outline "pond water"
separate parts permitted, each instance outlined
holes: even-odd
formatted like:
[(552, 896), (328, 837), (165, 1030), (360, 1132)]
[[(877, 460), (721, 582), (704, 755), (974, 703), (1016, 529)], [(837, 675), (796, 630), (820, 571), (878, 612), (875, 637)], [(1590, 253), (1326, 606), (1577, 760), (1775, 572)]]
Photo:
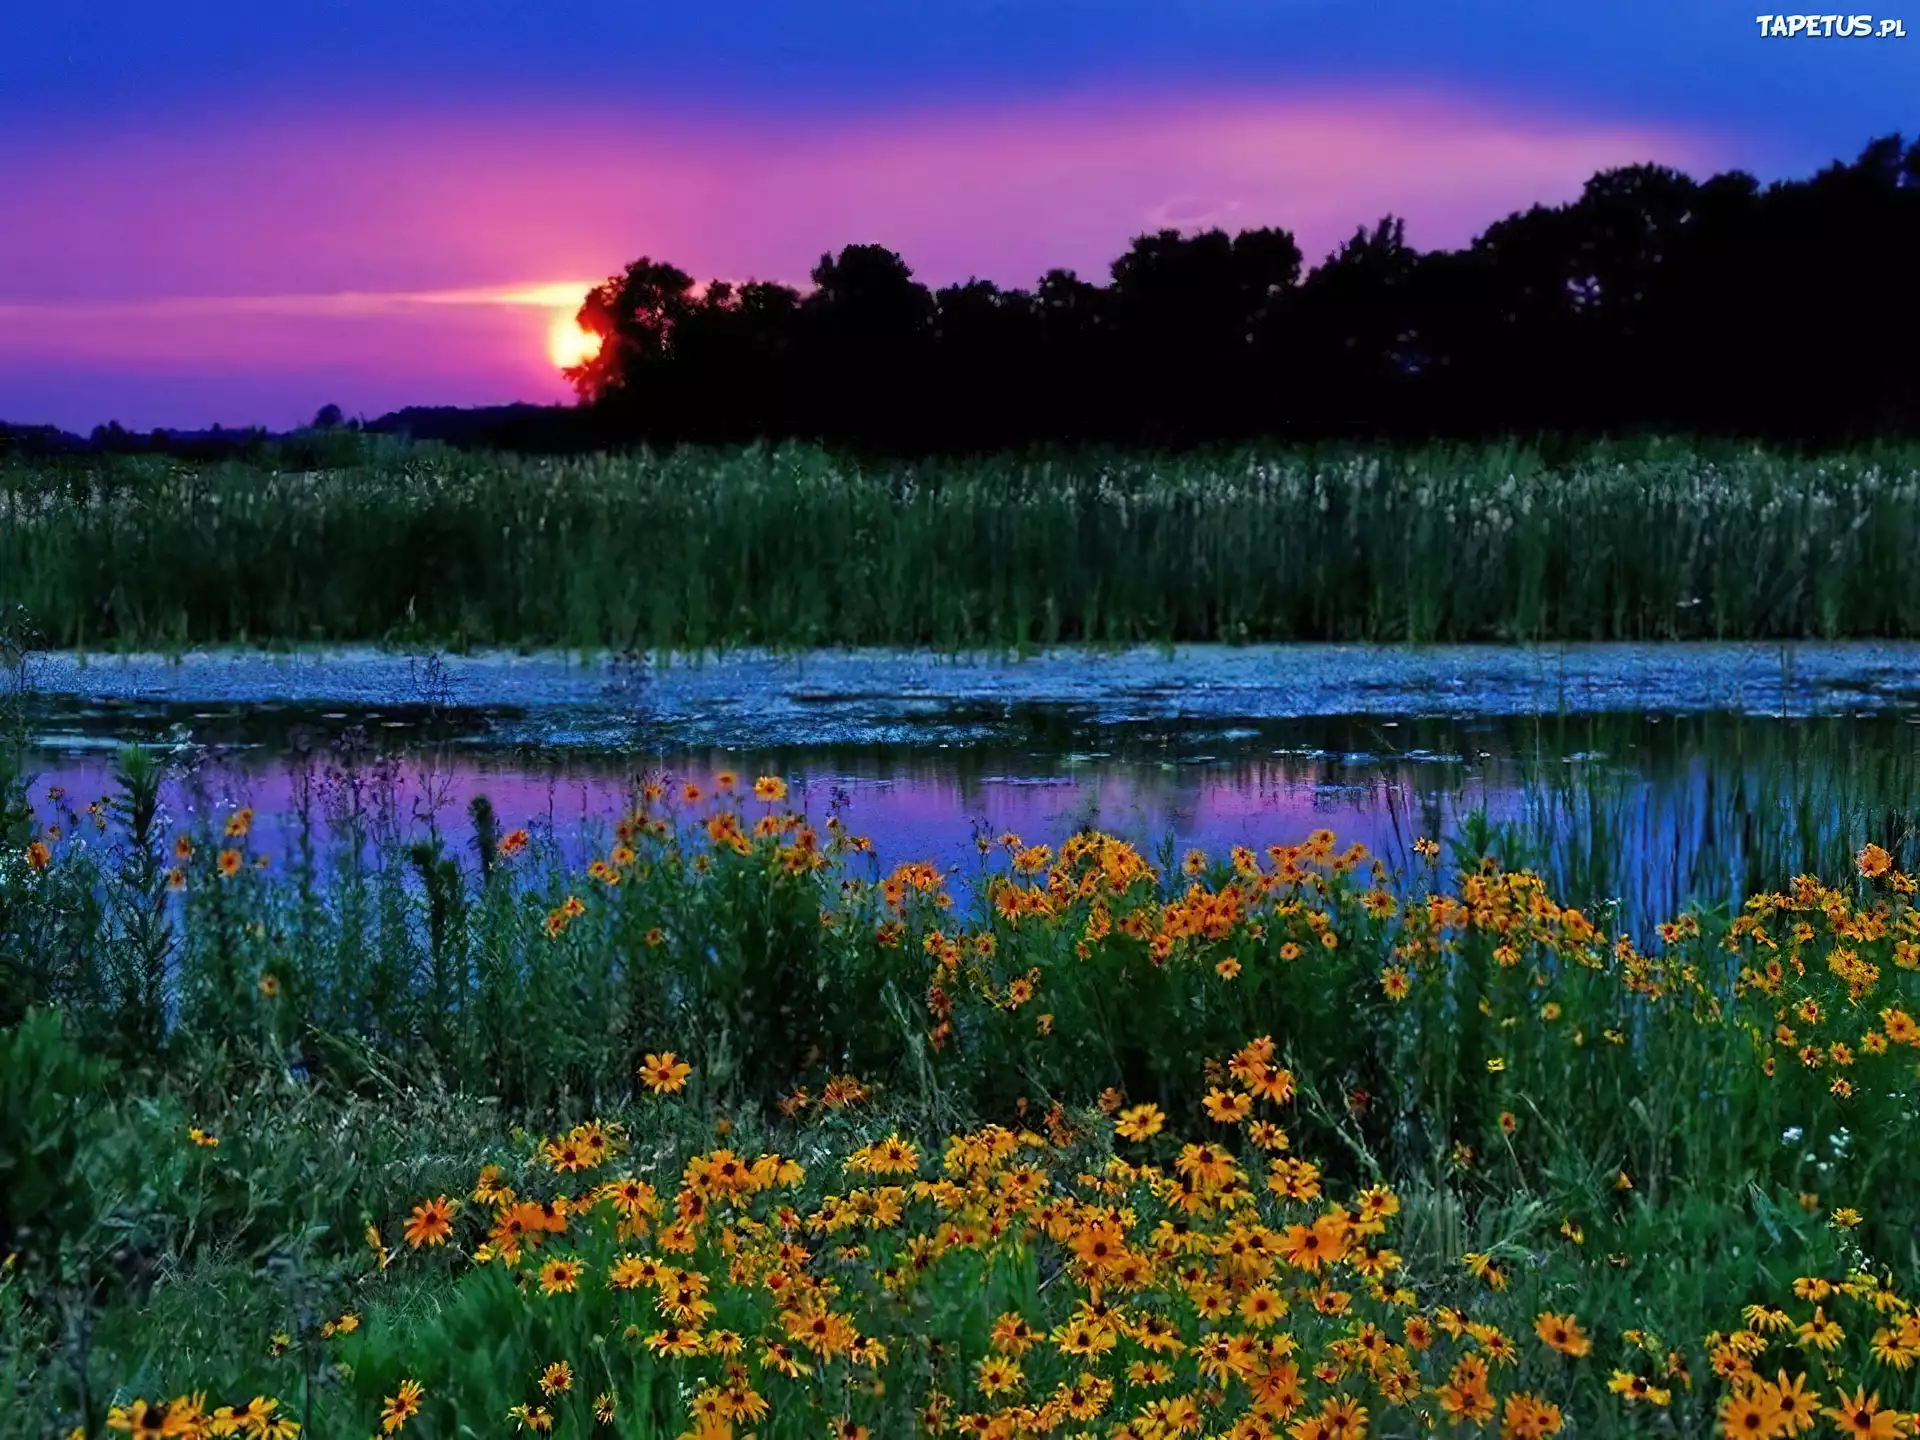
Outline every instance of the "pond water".
[(1476, 809), (1536, 836), (1539, 862), (1581, 901), (1612, 895), (1641, 917), (1692, 899), (1728, 899), (1759, 877), (1870, 837), (1904, 846), (1920, 793), (1920, 646), (1856, 646), (1252, 647), (956, 659), (881, 651), (782, 657), (746, 654), (667, 664), (629, 657), (397, 655), (369, 650), (286, 655), (227, 652), (179, 658), (33, 655), (21, 675), (36, 802), (57, 786), (71, 805), (110, 794), (114, 748), (131, 739), (164, 746), (175, 759), (167, 800), (176, 824), (251, 804), (267, 854), (291, 844), (284, 820), (305, 795), (322, 817), (356, 807), (389, 839), (437, 830), (456, 848), (468, 842), (467, 801), (485, 792), (506, 825), (531, 824), (577, 859), (595, 852), (642, 775), (709, 786), (717, 771), (781, 775), (816, 823), (835, 812), (875, 842), (880, 864), (929, 858), (957, 870), (961, 888), (977, 863), (976, 836), (1011, 831), (1050, 844), (1089, 823), (1157, 848), (1293, 842), (1322, 825), (1402, 862), (1415, 836), (1452, 833)]

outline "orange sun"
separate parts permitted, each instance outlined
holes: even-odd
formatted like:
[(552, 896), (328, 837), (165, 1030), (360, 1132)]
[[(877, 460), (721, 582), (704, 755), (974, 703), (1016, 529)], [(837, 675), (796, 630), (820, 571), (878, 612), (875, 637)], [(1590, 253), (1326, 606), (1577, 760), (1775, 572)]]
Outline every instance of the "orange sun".
[(548, 351), (550, 360), (557, 368), (565, 369), (580, 365), (596, 356), (602, 347), (602, 336), (578, 326), (574, 311), (568, 310), (556, 314), (548, 330)]

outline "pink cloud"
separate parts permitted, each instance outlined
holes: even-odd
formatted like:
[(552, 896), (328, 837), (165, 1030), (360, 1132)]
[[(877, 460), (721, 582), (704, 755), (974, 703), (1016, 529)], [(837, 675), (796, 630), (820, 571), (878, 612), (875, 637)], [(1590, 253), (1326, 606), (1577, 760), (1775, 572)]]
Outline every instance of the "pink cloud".
[[(219, 132), (99, 136), (0, 154), (0, 188), (33, 224), (0, 231), (0, 363), (46, 359), (140, 371), (331, 367), (355, 374), (392, 403), (434, 401), (439, 377), (537, 399), (564, 391), (544, 359), (547, 312), (483, 301), (342, 308), (342, 291), (390, 297), (467, 287), (490, 289), (609, 274), (644, 252), (705, 276), (776, 278), (801, 285), (821, 253), (858, 240), (891, 245), (932, 285), (978, 276), (1025, 285), (1056, 264), (1099, 280), (1133, 235), (1162, 225), (1287, 226), (1313, 264), (1357, 226), (1394, 211), (1421, 247), (1458, 245), (1512, 209), (1571, 198), (1595, 169), (1653, 159), (1695, 170), (1721, 163), (1725, 145), (1698, 133), (1506, 111), (1437, 94), (1129, 99), (1109, 96), (827, 121), (720, 127), (624, 111), (413, 116), (278, 115)], [(255, 309), (188, 302), (256, 296)], [(0, 370), (0, 414), (6, 414), (8, 382)], [(175, 308), (131, 305), (170, 296)]]

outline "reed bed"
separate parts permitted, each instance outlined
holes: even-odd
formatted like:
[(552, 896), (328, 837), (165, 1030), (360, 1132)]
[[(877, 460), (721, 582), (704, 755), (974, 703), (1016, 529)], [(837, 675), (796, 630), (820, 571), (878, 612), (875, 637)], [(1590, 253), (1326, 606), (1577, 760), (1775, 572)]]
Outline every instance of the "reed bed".
[(1911, 448), (1884, 447), (1822, 457), (1658, 441), (1598, 445), (1549, 456), (1523, 445), (1384, 451), (1225, 451), (1176, 457), (1090, 453), (871, 466), (802, 446), (536, 460), (368, 440), (323, 470), (147, 458), (0, 466), (0, 609), (19, 606), (44, 636), (65, 647), (178, 649), (210, 643), (378, 642), (696, 651), (736, 646), (926, 645), (948, 649), (1304, 640), (1473, 641), (1917, 636), (1920, 593), (1909, 581), (1920, 530), (1920, 459)]

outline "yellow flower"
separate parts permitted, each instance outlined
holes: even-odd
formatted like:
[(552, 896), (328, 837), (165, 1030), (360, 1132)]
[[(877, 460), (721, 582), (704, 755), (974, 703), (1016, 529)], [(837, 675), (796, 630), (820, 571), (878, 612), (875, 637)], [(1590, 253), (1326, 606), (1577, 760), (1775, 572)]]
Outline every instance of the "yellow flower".
[(418, 1249), (423, 1245), (436, 1246), (446, 1243), (452, 1233), (452, 1217), (459, 1204), (443, 1194), (432, 1200), (423, 1202), (413, 1208), (404, 1231), (404, 1238), (410, 1247)]
[(409, 1418), (419, 1413), (424, 1388), (414, 1379), (402, 1379), (397, 1395), (386, 1398), (381, 1421), (383, 1433), (391, 1434), (401, 1429)]
[(671, 1094), (683, 1090), (692, 1067), (678, 1059), (673, 1051), (646, 1055), (639, 1072), (640, 1078), (649, 1089), (657, 1093)]
[(539, 1268), (538, 1277), (542, 1295), (550, 1296), (560, 1293), (571, 1293), (576, 1290), (579, 1279), (585, 1268), (582, 1261), (555, 1257), (544, 1262)]
[(1591, 1339), (1583, 1332), (1574, 1316), (1547, 1312), (1536, 1316), (1535, 1331), (1542, 1341), (1557, 1352), (1570, 1357), (1580, 1357), (1589, 1354), (1592, 1348)]

